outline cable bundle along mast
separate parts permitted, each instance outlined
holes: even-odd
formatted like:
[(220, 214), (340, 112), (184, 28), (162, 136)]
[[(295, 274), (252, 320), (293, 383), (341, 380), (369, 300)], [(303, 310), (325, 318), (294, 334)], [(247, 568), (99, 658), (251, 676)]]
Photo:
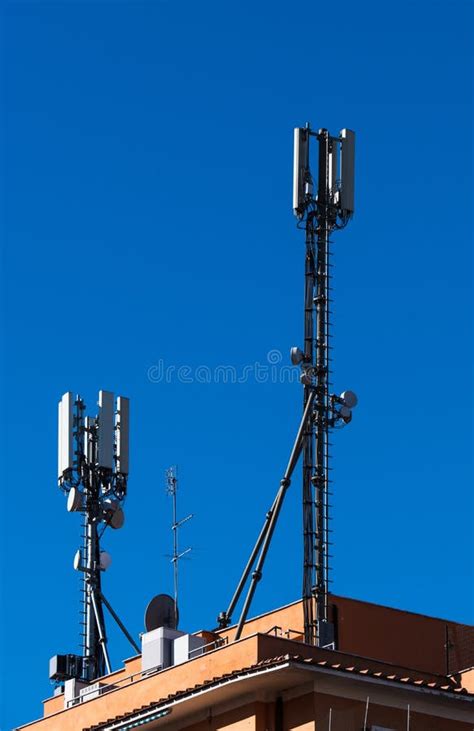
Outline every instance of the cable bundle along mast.
[(81, 513), (83, 517), (83, 544), (74, 557), (74, 568), (82, 574), (81, 593), (82, 655), (55, 655), (50, 662), (50, 679), (60, 683), (73, 678), (89, 682), (112, 671), (108, 650), (103, 606), (106, 607), (135, 650), (141, 651), (102, 592), (102, 573), (110, 566), (111, 556), (101, 549), (101, 539), (107, 527), (119, 530), (124, 524), (123, 503), (126, 497), (129, 466), (129, 399), (119, 396), (115, 404), (114, 394), (107, 391), (99, 391), (98, 414), (94, 417), (85, 416), (86, 405), (81, 397), (68, 392), (60, 399), (58, 413), (58, 485), (67, 496), (67, 511)]
[[(240, 638), (257, 585), (261, 578), (266, 557), (283, 502), (299, 457), (303, 455), (303, 594), (305, 643), (335, 648), (334, 628), (330, 620), (328, 602), (330, 574), (329, 555), (329, 494), (330, 430), (350, 423), (357, 398), (353, 391), (346, 391), (338, 396), (330, 392), (330, 255), (331, 233), (346, 226), (354, 212), (354, 177), (355, 133), (345, 128), (335, 138), (325, 129), (314, 132), (307, 123), (306, 128), (295, 128), (294, 133), (294, 159), (293, 208), (299, 227), (305, 229), (304, 348), (292, 347), (290, 354), (292, 364), (301, 368), (301, 382), (303, 386), (303, 414), (287, 467), (272, 505), (266, 515), (263, 526), (227, 610), (219, 614), (218, 621), (221, 628), (229, 627), (235, 609), (250, 576), (250, 582), (236, 629), (235, 639)], [(318, 142), (317, 180), (315, 185), (310, 166), (310, 141)]]

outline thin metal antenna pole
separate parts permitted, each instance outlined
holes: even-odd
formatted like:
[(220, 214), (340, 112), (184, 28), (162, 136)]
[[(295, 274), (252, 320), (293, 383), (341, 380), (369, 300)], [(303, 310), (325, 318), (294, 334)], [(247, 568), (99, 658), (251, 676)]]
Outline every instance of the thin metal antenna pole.
[(166, 472), (167, 492), (172, 498), (172, 521), (173, 543), (173, 552), (171, 560), (173, 567), (174, 601), (175, 613), (175, 626), (178, 627), (178, 565), (179, 561), (178, 544), (177, 502), (177, 490), (178, 486), (177, 471), (177, 467), (170, 467)]
[[(172, 493), (173, 509), (173, 576), (174, 598), (174, 603), (175, 613), (177, 616), (178, 608), (177, 610), (178, 604), (178, 528), (176, 524), (176, 479), (175, 482), (175, 488)], [(178, 619), (176, 615), (176, 627), (178, 624)]]
[(178, 487), (177, 466), (172, 466), (166, 472), (167, 492), (172, 498), (172, 520), (173, 542), (173, 554), (171, 559), (173, 566), (174, 600), (175, 602), (175, 614), (176, 628), (178, 625), (178, 617), (179, 613), (178, 606), (179, 579), (178, 572), (179, 561), (183, 556), (191, 551), (190, 547), (179, 553), (179, 546), (178, 531), (181, 525), (193, 517), (193, 513), (180, 520), (177, 519), (177, 493)]
[(134, 649), (138, 653), (136, 654), (141, 654), (141, 650), (116, 613), (104, 595), (100, 592), (100, 597), (102, 601), (105, 605), (113, 618), (116, 622), (119, 627)]
[(262, 573), (265, 560), (286, 492), (291, 482), (291, 478), (301, 452), (308, 421), (313, 417), (313, 403), (315, 399), (315, 391), (311, 391), (309, 395), (298, 431), (284, 476), (281, 481), (263, 543), (260, 555), (255, 568), (252, 574), (252, 578), (237, 627), (235, 637), (235, 641), (239, 639), (258, 583), (262, 577)]
[(177, 478), (174, 479), (174, 489), (172, 493), (173, 517), (173, 522), (172, 526), (173, 534), (173, 569), (174, 591), (175, 609), (178, 605), (178, 538), (177, 515)]

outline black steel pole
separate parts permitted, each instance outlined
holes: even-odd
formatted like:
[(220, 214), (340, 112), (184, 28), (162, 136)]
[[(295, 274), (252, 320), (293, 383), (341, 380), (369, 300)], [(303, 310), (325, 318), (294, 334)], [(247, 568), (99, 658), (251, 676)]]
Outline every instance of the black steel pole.
[(141, 650), (116, 613), (104, 595), (100, 593), (101, 600), (105, 605), (114, 619), (121, 630), (130, 643), (137, 654), (141, 654)]
[(97, 600), (96, 591), (92, 588), (91, 595), (91, 601), (95, 617), (99, 645), (101, 649), (107, 672), (109, 675), (111, 672), (111, 668), (110, 661), (107, 649), (107, 640), (105, 632), (105, 627), (103, 621), (103, 617), (101, 617), (100, 604)]
[(235, 640), (239, 639), (258, 583), (261, 579), (265, 560), (286, 492), (291, 482), (291, 478), (302, 450), (308, 421), (312, 419), (313, 415), (313, 404), (315, 397), (315, 391), (310, 391), (308, 398), (291, 454), (274, 503), (274, 508), (270, 518), (260, 555), (255, 568), (252, 574), (252, 578), (236, 631)]
[(277, 498), (276, 497), (270, 509), (266, 514), (265, 521), (243, 572), (238, 585), (229, 605), (227, 611), (219, 615), (218, 620), (220, 628), (225, 628), (231, 623), (232, 615), (241, 595), (266, 535), (268, 530), (268, 526), (275, 508)]

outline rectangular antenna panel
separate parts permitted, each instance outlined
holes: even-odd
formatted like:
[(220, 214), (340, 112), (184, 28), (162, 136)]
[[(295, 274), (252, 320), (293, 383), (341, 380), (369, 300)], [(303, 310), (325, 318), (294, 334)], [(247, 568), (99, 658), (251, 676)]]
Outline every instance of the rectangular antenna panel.
[(339, 144), (337, 140), (332, 140), (329, 155), (329, 185), (331, 197), (333, 200), (337, 189), (338, 173), (338, 164)]
[(90, 463), (94, 460), (93, 447), (93, 440), (91, 430), (95, 426), (96, 419), (91, 417), (85, 417), (84, 443), (83, 447), (86, 460)]
[(302, 128), (294, 128), (294, 158), (293, 181), (293, 208), (294, 212), (297, 217), (302, 217), (304, 212), (305, 194), (306, 181), (309, 176), (309, 130)]
[(74, 397), (72, 392), (68, 392), (62, 396), (58, 409), (58, 477), (61, 477), (66, 470), (72, 470), (74, 461), (73, 436), (73, 417)]
[(116, 431), (117, 458), (116, 467), (116, 472), (121, 474), (128, 475), (129, 469), (129, 399), (125, 397), (119, 396), (117, 400)]
[(97, 458), (98, 466), (108, 469), (113, 469), (114, 427), (114, 393), (101, 390), (99, 393), (99, 410), (97, 440), (98, 444), (97, 451)]
[(58, 478), (62, 478), (62, 398), (58, 404)]
[(354, 212), (354, 176), (355, 154), (355, 132), (344, 128), (340, 133), (341, 143), (341, 210), (350, 215)]

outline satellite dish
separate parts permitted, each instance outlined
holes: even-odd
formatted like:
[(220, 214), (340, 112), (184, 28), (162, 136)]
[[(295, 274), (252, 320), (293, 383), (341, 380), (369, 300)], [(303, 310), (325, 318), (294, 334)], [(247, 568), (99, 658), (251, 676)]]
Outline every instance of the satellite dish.
[(177, 629), (179, 614), (174, 599), (170, 596), (166, 594), (159, 594), (150, 601), (145, 612), (145, 626), (147, 633), (160, 627), (165, 627), (171, 629)]
[(358, 400), (357, 396), (352, 390), (348, 390), (343, 392), (340, 396), (344, 403), (347, 408), (351, 409), (357, 406)]
[(103, 502), (104, 518), (105, 522), (109, 525), (114, 529), (120, 529), (124, 524), (125, 518), (124, 513), (118, 501), (110, 498), (108, 498)]
[(101, 551), (100, 554), (100, 566), (101, 570), (106, 571), (110, 566), (112, 562), (112, 558), (110, 554), (106, 551)]
[(67, 508), (68, 512), (79, 512), (82, 508), (82, 494), (76, 487), (72, 487), (69, 491), (67, 499)]

